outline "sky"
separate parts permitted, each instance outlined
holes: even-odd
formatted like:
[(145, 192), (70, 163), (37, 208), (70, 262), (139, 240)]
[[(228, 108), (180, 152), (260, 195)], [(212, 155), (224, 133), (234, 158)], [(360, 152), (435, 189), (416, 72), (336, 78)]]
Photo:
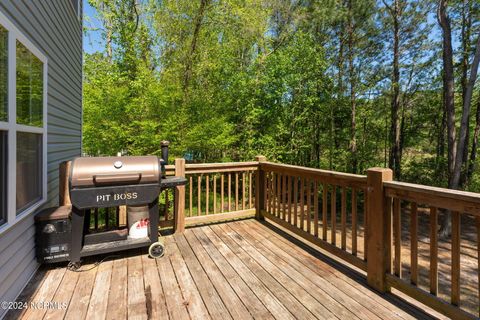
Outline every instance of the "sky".
[(104, 50), (104, 41), (102, 38), (101, 31), (95, 31), (90, 28), (95, 28), (97, 29), (101, 27), (101, 24), (99, 20), (95, 18), (97, 14), (96, 10), (90, 6), (87, 0), (83, 0), (83, 6), (84, 10), (83, 14), (84, 18), (84, 27), (91, 29), (83, 35), (84, 52), (88, 53), (92, 53)]

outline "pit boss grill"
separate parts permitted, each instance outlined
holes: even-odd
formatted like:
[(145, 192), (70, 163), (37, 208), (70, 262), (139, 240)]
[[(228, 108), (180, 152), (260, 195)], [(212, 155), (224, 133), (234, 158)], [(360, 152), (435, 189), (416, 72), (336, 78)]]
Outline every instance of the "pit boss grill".
[[(82, 257), (141, 247), (149, 246), (149, 254), (153, 257), (157, 258), (163, 255), (163, 243), (159, 242), (158, 233), (159, 218), (158, 201), (160, 192), (164, 189), (186, 184), (186, 179), (181, 177), (165, 177), (165, 165), (168, 160), (168, 142), (162, 142), (162, 159), (154, 156), (98, 157), (80, 157), (73, 160), (69, 177), (69, 188), (71, 203), (71, 207), (51, 208), (40, 213), (35, 217), (37, 230), (36, 238), (37, 248), (37, 258), (39, 262), (47, 262), (70, 261), (70, 268), (78, 268)], [(149, 217), (148, 231), (134, 237), (128, 234), (128, 228), (99, 232), (89, 233), (91, 209), (125, 206), (131, 211), (132, 217), (141, 216)], [(140, 220), (141, 224), (145, 230), (146, 220)]]
[[(70, 260), (73, 265), (80, 265), (80, 257), (146, 246), (150, 246), (149, 250), (150, 256), (157, 257), (163, 254), (163, 244), (158, 241), (158, 229), (159, 221), (158, 198), (162, 189), (173, 187), (186, 183), (186, 178), (172, 177), (167, 178), (163, 176), (165, 161), (155, 156), (129, 156), (125, 157), (82, 157), (72, 160), (70, 179), (70, 195), (72, 206), (71, 230), (72, 238), (70, 252)], [(105, 232), (104, 236), (107, 241), (102, 242), (97, 239), (88, 244), (85, 237), (90, 219), (89, 214), (91, 208), (116, 207), (122, 205), (133, 206), (148, 205), (149, 219), (149, 236), (142, 238), (116, 240), (122, 235)], [(163, 149), (163, 158), (167, 159), (168, 153)], [(94, 236), (101, 239), (102, 235), (98, 234)]]

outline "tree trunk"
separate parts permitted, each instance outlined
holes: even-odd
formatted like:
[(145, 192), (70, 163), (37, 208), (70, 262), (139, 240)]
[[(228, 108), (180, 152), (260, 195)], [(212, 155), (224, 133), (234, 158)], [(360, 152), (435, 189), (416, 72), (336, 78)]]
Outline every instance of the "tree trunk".
[(480, 133), (480, 97), (479, 97), (477, 102), (476, 119), (476, 124), (475, 126), (473, 138), (471, 150), (469, 163), (468, 166), (466, 184), (471, 180), (473, 173), (475, 169), (475, 163), (476, 159), (478, 142)]
[(350, 139), (351, 166), (351, 172), (356, 174), (357, 170), (357, 154), (356, 131), (356, 90), (355, 92), (356, 85), (354, 61), (354, 54), (353, 50), (354, 40), (354, 27), (352, 7), (352, 0), (348, 4), (349, 13), (348, 18), (348, 57), (349, 69), (350, 91), (351, 118)]
[[(447, 0), (439, 0), (437, 11), (437, 18), (442, 30), (442, 48), (443, 70), (443, 79), (444, 107), (446, 115), (447, 129), (448, 166), (448, 187), (453, 189), (454, 185), (453, 180), (456, 157), (455, 150), (456, 152), (455, 114), (454, 97), (454, 81), (453, 58), (451, 31), (450, 20), (446, 12), (447, 6)], [(440, 232), (440, 237), (445, 238), (451, 234), (451, 224), (450, 213), (446, 212), (443, 219)]]
[(447, 14), (446, 10), (447, 6), (447, 0), (440, 0), (438, 5), (437, 14), (438, 21), (442, 29), (442, 37), (443, 43), (442, 50), (444, 82), (443, 84), (444, 100), (444, 105), (447, 121), (447, 132), (448, 164), (448, 187), (451, 188), (454, 186), (453, 181), (453, 177), (456, 157), (455, 153), (456, 149), (455, 114), (454, 97), (454, 81), (453, 58), (452, 40), (451, 33), (450, 19)]
[(400, 180), (401, 178), (401, 139), (400, 116), (400, 87), (399, 80), (400, 82), (399, 51), (399, 42), (400, 32), (399, 23), (400, 9), (399, 0), (395, 0), (394, 5), (390, 12), (393, 20), (393, 36), (394, 40), (393, 49), (393, 63), (392, 86), (391, 116), (391, 127), (390, 131), (391, 141), (391, 146), (389, 162), (389, 167), (393, 170), (395, 179)]
[(468, 123), (471, 107), (471, 102), (473, 94), (473, 89), (476, 81), (479, 63), (480, 63), (480, 34), (476, 43), (474, 59), (471, 66), (470, 75), (467, 86), (462, 110), (462, 115), (459, 135), (459, 139), (457, 147), (457, 151), (453, 177), (452, 182), (452, 187), (457, 190), (460, 186), (460, 179), (462, 168), (464, 152), (464, 149), (468, 147), (467, 135), (468, 127)]
[[(462, 54), (461, 65), (462, 73), (461, 77), (462, 95), (462, 103), (465, 104), (466, 94), (467, 96), (468, 78), (469, 58), (471, 31), (471, 23), (472, 25), (471, 11), (472, 1), (464, 0), (462, 8), (462, 27), (461, 31), (462, 47)], [(467, 122), (466, 139), (466, 143), (463, 149), (463, 153), (462, 170), (461, 174), (460, 183), (462, 189), (466, 184), (467, 177), (468, 173), (467, 165), (468, 159), (468, 150), (470, 138), (470, 115), (469, 113)]]
[(193, 60), (196, 52), (198, 40), (206, 8), (208, 4), (209, 0), (200, 0), (200, 5), (197, 13), (194, 19), (194, 29), (191, 43), (190, 44), (190, 49), (186, 58), (183, 85), (184, 94), (187, 95), (190, 82), (192, 76)]

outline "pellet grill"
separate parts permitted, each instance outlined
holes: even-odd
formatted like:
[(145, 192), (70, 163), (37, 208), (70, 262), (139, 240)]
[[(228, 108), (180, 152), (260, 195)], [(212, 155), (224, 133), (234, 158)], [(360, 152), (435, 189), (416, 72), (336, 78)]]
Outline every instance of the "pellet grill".
[[(69, 188), (71, 203), (71, 219), (67, 222), (72, 225), (65, 230), (71, 231), (71, 240), (68, 246), (68, 253), (64, 260), (70, 260), (70, 268), (78, 268), (82, 257), (148, 246), (150, 255), (155, 258), (163, 255), (164, 246), (158, 237), (159, 216), (158, 203), (159, 194), (164, 189), (186, 184), (186, 179), (182, 177), (165, 177), (165, 165), (168, 160), (168, 144), (162, 144), (162, 159), (155, 156), (98, 157), (79, 157), (72, 160), (69, 182)], [(91, 209), (124, 206), (148, 206), (149, 220), (149, 236), (142, 238), (129, 238), (119, 230), (88, 234)], [(53, 258), (52, 263), (59, 260)]]

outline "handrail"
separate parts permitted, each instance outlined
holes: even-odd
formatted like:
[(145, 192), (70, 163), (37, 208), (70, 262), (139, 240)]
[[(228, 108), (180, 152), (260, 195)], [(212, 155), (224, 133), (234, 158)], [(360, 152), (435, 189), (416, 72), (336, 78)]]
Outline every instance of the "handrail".
[[(259, 162), (254, 161), (250, 162), (237, 162), (215, 163), (203, 163), (185, 164), (185, 174), (196, 174), (218, 172), (216, 173), (222, 172), (249, 171), (254, 171), (258, 170), (258, 166)], [(167, 176), (174, 175), (175, 165), (166, 165), (165, 167)]]
[(292, 165), (282, 164), (270, 162), (261, 162), (260, 166), (262, 170), (276, 171), (280, 171), (285, 174), (294, 175), (306, 178), (317, 178), (327, 183), (331, 184), (335, 184), (341, 186), (361, 188), (366, 188), (367, 177), (363, 175), (344, 173), (313, 168), (303, 167)]
[(444, 209), (461, 212), (468, 213), (475, 215), (480, 216), (480, 194), (476, 193), (428, 186), (394, 181), (384, 182), (384, 184), (386, 197), (399, 198), (403, 200), (412, 201), (426, 205), (438, 207)]

